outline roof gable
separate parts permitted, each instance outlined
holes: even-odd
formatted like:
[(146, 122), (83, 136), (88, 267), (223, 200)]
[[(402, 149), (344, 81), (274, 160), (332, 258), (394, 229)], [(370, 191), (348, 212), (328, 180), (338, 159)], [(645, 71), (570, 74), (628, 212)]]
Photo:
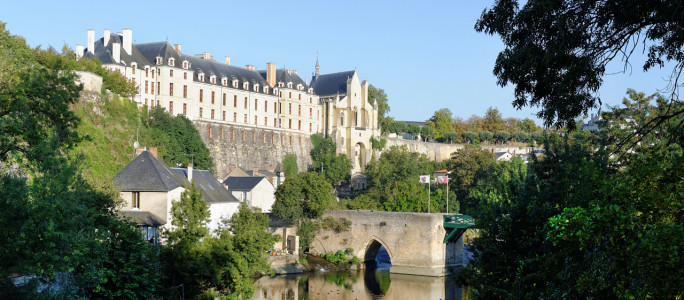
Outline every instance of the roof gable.
[(314, 93), (320, 96), (328, 96), (337, 94), (346, 95), (347, 91), (347, 81), (355, 75), (356, 71), (347, 71), (345, 72), (341, 72), (329, 74), (325, 74), (316, 76), (312, 79), (311, 86), (314, 90)]
[[(203, 199), (209, 203), (230, 202), (240, 202), (233, 195), (220, 184), (208, 170), (201, 170), (193, 169), (192, 178), (197, 187), (201, 188)], [(184, 168), (172, 168), (171, 170), (184, 180), (186, 184), (190, 183), (187, 181), (188, 169)]]
[(256, 187), (262, 181), (267, 179), (264, 177), (229, 177), (223, 182), (226, 186), (229, 191), (250, 191)]
[(153, 157), (147, 150), (139, 155), (113, 178), (115, 186), (123, 191), (160, 192), (167, 192), (182, 186), (182, 179), (176, 177), (169, 167), (162, 162)]

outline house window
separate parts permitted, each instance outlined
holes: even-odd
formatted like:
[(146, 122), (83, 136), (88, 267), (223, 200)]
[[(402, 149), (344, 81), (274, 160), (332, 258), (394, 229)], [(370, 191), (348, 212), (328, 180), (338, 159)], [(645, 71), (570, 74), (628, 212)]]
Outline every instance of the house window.
[(151, 107), (154, 107), (154, 100), (151, 100)]
[(183, 105), (183, 115), (187, 115), (187, 105), (185, 102)]
[(173, 77), (173, 71), (171, 68), (170, 73), (170, 77)]
[(187, 72), (184, 72), (184, 79), (187, 79)]
[(172, 96), (173, 96), (173, 83), (170, 83), (169, 88), (169, 95)]
[(223, 127), (219, 127), (219, 139), (222, 140), (224, 139), (224, 134), (223, 129), (224, 131)]
[(213, 85), (214, 83), (215, 85), (216, 81), (215, 77), (211, 77), (210, 80)]
[(234, 95), (234, 106), (236, 109), (237, 105), (237, 95)]
[(301, 130), (301, 120), (299, 120), (298, 123), (298, 130)]
[(148, 93), (148, 82), (149, 84), (148, 80), (145, 80), (145, 93)]
[(222, 105), (225, 106), (226, 104), (226, 95), (227, 94), (223, 93), (222, 100)]
[(145, 77), (149, 77), (149, 68), (145, 68)]
[(312, 132), (312, 125), (313, 124), (309, 123), (309, 132)]
[(202, 102), (203, 102), (203, 91), (204, 90), (200, 89), (199, 94), (199, 101)]
[(244, 123), (247, 124), (248, 123), (248, 119), (246, 118), (248, 118), (247, 114), (244, 114)]
[(234, 112), (233, 122), (237, 122), (237, 114), (238, 113)]
[(137, 65), (133, 64), (131, 66), (132, 70), (132, 74), (135, 74), (136, 66)]
[(264, 101), (264, 111), (267, 112), (268, 106), (268, 102), (266, 101)]
[(288, 121), (288, 128), (291, 129), (292, 127), (292, 121), (290, 118)]
[(211, 104), (214, 104), (215, 102), (215, 91), (212, 91), (211, 96)]
[(298, 94), (298, 100), (301, 100), (301, 94)]
[(302, 115), (301, 112), (301, 105), (298, 105), (298, 115), (301, 116)]
[(244, 99), (244, 109), (248, 109), (248, 99), (246, 96)]
[(274, 102), (274, 109), (273, 109), (276, 114), (277, 112), (277, 102)]
[(169, 101), (169, 112), (172, 116), (173, 114), (173, 101)]
[(211, 119), (214, 119), (214, 109), (211, 109)]
[(160, 63), (161, 65), (163, 60), (162, 57), (157, 57), (157, 62), (158, 66)]
[(189, 62), (185, 61), (183, 63), (183, 68), (186, 69), (188, 68), (188, 63)]
[(199, 117), (201, 118), (203, 114), (203, 108), (199, 108)]
[(291, 99), (292, 97), (292, 92), (289, 92), (289, 97), (287, 97)]
[(140, 192), (132, 192), (132, 208), (139, 209), (140, 207)]
[(310, 96), (310, 104), (312, 104), (312, 98)]
[(183, 98), (187, 98), (187, 85), (184, 85), (183, 88)]
[(267, 126), (267, 117), (264, 117), (264, 126)]
[(254, 104), (255, 102), (255, 106), (253, 107), (255, 107), (255, 111), (259, 110), (258, 109), (258, 99), (255, 99)]
[(225, 121), (226, 119), (226, 113), (224, 110), (222, 113), (222, 120)]
[(173, 58), (169, 58), (169, 66), (174, 66), (175, 64), (175, 59)]
[(258, 125), (258, 120), (256, 114), (254, 117), (254, 124), (257, 125)]
[(293, 104), (289, 103), (289, 112), (287, 113), (292, 114), (291, 109), (292, 111), (292, 105)]
[(210, 139), (213, 138), (213, 132), (211, 127), (206, 128), (208, 129), (208, 135)]
[(277, 118), (274, 118), (273, 125), (275, 127), (277, 127)]
[(310, 117), (312, 117), (312, 109), (311, 107), (309, 113)]
[(234, 130), (232, 127), (230, 130), (230, 139), (233, 140), (234, 140)]
[(151, 86), (151, 94), (154, 94), (154, 89), (155, 91), (154, 87), (154, 83), (152, 83)]
[(155, 76), (155, 72), (156, 71), (152, 70), (151, 77), (154, 78)]

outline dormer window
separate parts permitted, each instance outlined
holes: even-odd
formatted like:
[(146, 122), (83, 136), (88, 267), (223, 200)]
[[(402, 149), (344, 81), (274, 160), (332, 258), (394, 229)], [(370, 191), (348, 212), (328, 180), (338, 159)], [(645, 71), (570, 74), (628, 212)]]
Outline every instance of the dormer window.
[(258, 83), (253, 85), (255, 86), (253, 87), (255, 92), (258, 92), (259, 90), (259, 84)]
[(309, 88), (308, 91), (309, 94), (312, 94), (313, 93), (313, 89), (311, 88)]
[(297, 89), (301, 91), (302, 89), (303, 91), (303, 85), (299, 84), (297, 85)]
[(290, 88), (291, 90), (292, 86), (292, 82), (288, 82), (287, 87), (288, 88)]
[(189, 67), (189, 62), (187, 61), (183, 61), (183, 67), (184, 69), (188, 69)]
[(264, 86), (264, 88), (263, 92), (266, 94), (268, 94), (268, 90), (269, 90), (268, 86)]
[(175, 64), (175, 59), (173, 58), (169, 58), (168, 62), (169, 66), (174, 66)]
[(278, 82), (278, 87), (282, 87), (280, 88), (284, 87), (284, 83), (282, 82)]
[(248, 90), (249, 84), (248, 82), (244, 82), (243, 84), (243, 88), (244, 90)]
[(213, 84), (216, 84), (216, 76), (214, 75), (213, 74), (210, 78), (210, 82)]
[(201, 82), (204, 82), (204, 73), (200, 73), (198, 76), (198, 80)]
[(163, 64), (163, 58), (161, 56), (157, 56), (159, 57), (156, 57), (156, 64), (159, 65)]
[(273, 94), (274, 95), (278, 95), (279, 88), (278, 90), (277, 86), (275, 89), (274, 87)]
[(237, 79), (233, 79), (232, 84), (233, 88), (237, 88), (238, 86), (238, 81)]
[(227, 86), (227, 79), (228, 78), (224, 77), (222, 79), (222, 84), (223, 86)]

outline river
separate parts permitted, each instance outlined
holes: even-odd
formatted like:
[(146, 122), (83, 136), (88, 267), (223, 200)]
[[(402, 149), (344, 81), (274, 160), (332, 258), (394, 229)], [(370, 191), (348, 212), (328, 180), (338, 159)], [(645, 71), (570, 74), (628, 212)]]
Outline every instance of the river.
[(389, 257), (385, 258), (380, 252), (376, 261), (376, 266), (370, 266), (364, 270), (325, 272), (311, 272), (303, 274), (281, 275), (270, 277), (261, 277), (254, 282), (255, 291), (252, 299), (284, 299), (288, 300), (303, 299), (315, 300), (320, 299), (426, 299), (470, 299), (467, 289), (459, 288), (452, 277), (432, 277), (398, 274), (390, 273)]

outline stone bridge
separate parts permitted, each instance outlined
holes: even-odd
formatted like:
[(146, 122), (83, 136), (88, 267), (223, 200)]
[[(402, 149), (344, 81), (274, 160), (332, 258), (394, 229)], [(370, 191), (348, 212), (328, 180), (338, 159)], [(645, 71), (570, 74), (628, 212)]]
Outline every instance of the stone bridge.
[[(467, 227), (472, 227), (472, 223), (453, 226), (454, 223), (445, 222), (445, 219), (451, 220), (455, 217), (443, 217), (447, 214), (437, 213), (407, 213), (360, 210), (327, 211), (323, 217), (331, 217), (339, 220), (343, 218), (352, 222), (348, 230), (337, 233), (331, 230), (318, 230), (310, 249), (310, 253), (317, 255), (352, 248), (355, 256), (366, 262), (374, 261), (379, 249), (383, 246), (388, 253), (392, 264), (389, 272), (394, 273), (434, 276), (445, 276), (454, 269), (462, 266), (463, 250), (462, 234)], [(472, 218), (465, 216), (471, 223)], [(455, 215), (456, 219), (461, 215)]]

